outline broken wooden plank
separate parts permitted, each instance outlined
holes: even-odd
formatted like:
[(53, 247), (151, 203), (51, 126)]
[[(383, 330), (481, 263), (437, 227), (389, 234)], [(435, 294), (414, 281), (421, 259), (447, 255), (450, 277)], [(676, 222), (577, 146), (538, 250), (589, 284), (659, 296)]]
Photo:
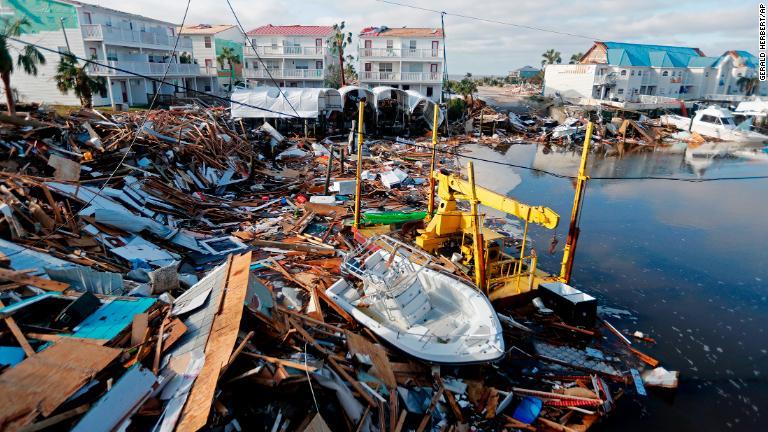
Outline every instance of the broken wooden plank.
[(193, 385), (179, 419), (176, 430), (194, 432), (205, 426), (213, 403), (213, 398), (221, 369), (226, 365), (231, 355), (237, 339), (248, 283), (251, 252), (232, 257), (223, 299), (220, 304), (219, 313), (215, 315), (205, 350), (205, 363)]
[[(21, 330), (18, 326), (15, 321), (12, 317), (8, 316), (3, 319), (10, 330), (22, 348), (25, 353), (26, 357), (33, 357), (36, 353), (29, 343)], [(0, 308), (4, 307), (3, 301), (0, 301)]]
[(49, 291), (62, 292), (69, 288), (69, 284), (27, 274), (22, 271), (17, 271), (0, 268), (0, 280), (8, 280), (10, 281), (33, 286)]

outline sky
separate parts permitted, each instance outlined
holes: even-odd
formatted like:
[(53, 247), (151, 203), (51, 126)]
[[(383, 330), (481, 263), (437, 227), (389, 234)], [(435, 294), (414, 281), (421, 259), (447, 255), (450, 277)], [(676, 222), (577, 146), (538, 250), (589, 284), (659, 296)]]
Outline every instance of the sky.
[[(718, 56), (728, 50), (747, 50), (757, 55), (757, 1), (739, 0), (732, 1), (712, 0), (537, 0), (531, 1), (497, 0), (470, 1), (464, 0), (395, 0), (399, 3), (526, 26), (532, 26), (576, 35), (565, 35), (519, 27), (479, 21), (451, 15), (445, 16), (447, 59), (447, 67), (450, 75), (462, 75), (468, 71), (476, 75), (505, 75), (508, 71), (527, 65), (540, 66), (543, 51), (554, 49), (560, 52), (563, 62), (567, 63), (573, 53), (585, 52), (597, 40), (688, 46), (699, 48), (708, 56)], [(410, 27), (440, 27), (440, 14), (369, 0), (230, 0), (246, 31), (265, 24), (284, 25), (290, 24), (329, 25), (343, 21), (353, 34), (367, 26)], [(177, 23), (181, 22), (186, 2), (182, 0), (83, 0), (86, 2)], [(230, 24), (235, 22), (224, 0), (192, 0), (186, 23)]]

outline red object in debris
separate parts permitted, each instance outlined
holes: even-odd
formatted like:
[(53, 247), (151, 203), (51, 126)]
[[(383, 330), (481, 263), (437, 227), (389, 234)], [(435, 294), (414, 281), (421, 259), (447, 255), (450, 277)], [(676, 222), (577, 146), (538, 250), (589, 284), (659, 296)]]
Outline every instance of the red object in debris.
[(680, 102), (682, 114), (683, 117), (688, 117), (687, 109), (684, 101), (680, 100)]
[(269, 197), (267, 196), (263, 196), (261, 197), (262, 201), (268, 201), (269, 199)]
[(308, 200), (306, 196), (302, 194), (298, 194), (296, 198), (296, 201), (301, 204), (306, 203)]

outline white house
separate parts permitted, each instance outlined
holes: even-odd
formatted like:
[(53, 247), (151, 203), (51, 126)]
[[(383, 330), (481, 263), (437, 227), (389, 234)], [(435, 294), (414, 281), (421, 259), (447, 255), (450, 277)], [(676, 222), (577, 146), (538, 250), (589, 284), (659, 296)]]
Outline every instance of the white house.
[(273, 78), (280, 87), (302, 87), (319, 88), (324, 86), (328, 65), (334, 61), (328, 49), (327, 40), (333, 33), (332, 26), (316, 26), (294, 25), (277, 26), (269, 24), (247, 32), (249, 40), (245, 44), (245, 62), (243, 72), (244, 77), (249, 86), (274, 86)]
[[(234, 25), (224, 24), (198, 24), (185, 26), (178, 30), (182, 36), (189, 37), (192, 42), (192, 54), (194, 63), (200, 66), (200, 76), (195, 80), (193, 90), (220, 95), (226, 93), (231, 78), (238, 79), (242, 78), (243, 54), (243, 36), (238, 27)], [(232, 48), (239, 57), (241, 64), (232, 66), (228, 64), (218, 65), (217, 58), (225, 47)]]
[(407, 28), (370, 27), (360, 31), (360, 46), (358, 52), (359, 62), (358, 73), (361, 86), (369, 88), (380, 86), (389, 86), (405, 90), (415, 90), (435, 101), (439, 101), (442, 91), (443, 70), (444, 66), (443, 55), (444, 34), (441, 29), (425, 28)]
[[(555, 64), (546, 66), (544, 77), (544, 95), (550, 96), (559, 95), (564, 98), (583, 98), (597, 100), (610, 100), (626, 102), (640, 102), (652, 100), (647, 96), (685, 100), (737, 100), (744, 97), (747, 88), (740, 89), (737, 82), (740, 77), (751, 77), (755, 75), (756, 58), (746, 51), (730, 51), (719, 57), (707, 57), (698, 48), (607, 42), (596, 42), (577, 64)], [(756, 93), (762, 95), (766, 94), (768, 87), (761, 85)]]
[[(22, 2), (6, 0), (0, 0), (4, 18), (28, 18), (32, 25), (20, 39), (62, 52), (69, 50), (78, 57), (89, 59), (121, 70), (90, 64), (89, 74), (105, 77), (108, 84), (108, 91), (94, 97), (94, 105), (146, 105), (158, 87), (157, 81), (134, 76), (131, 72), (160, 80), (171, 62), (166, 81), (170, 82), (158, 90), (162, 95), (178, 92), (180, 86), (192, 86), (200, 73), (199, 65), (179, 63), (177, 57), (172, 55), (176, 36), (176, 24), (71, 0), (38, 0)], [(40, 101), (53, 104), (76, 105), (79, 101), (72, 92), (65, 96), (57, 89), (53, 79), (60, 57), (52, 52), (43, 52), (47, 61), (35, 77), (17, 71), (12, 78), (12, 85), (18, 92), (21, 100)], [(178, 52), (192, 52), (191, 39), (182, 37), (177, 48)]]

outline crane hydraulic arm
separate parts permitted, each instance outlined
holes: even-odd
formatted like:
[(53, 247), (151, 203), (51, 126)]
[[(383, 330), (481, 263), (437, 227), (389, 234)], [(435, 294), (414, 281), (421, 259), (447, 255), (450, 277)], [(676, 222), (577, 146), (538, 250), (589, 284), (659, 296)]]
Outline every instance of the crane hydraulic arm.
[(560, 216), (552, 209), (542, 206), (531, 206), (479, 186), (474, 185), (455, 174), (440, 171), (436, 171), (434, 175), (438, 182), (438, 189), (437, 193), (440, 198), (440, 203), (435, 214), (422, 234), (417, 240), (418, 245), (429, 252), (433, 252), (442, 245), (445, 240), (454, 235), (465, 231), (469, 232), (472, 228), (474, 215), (458, 210), (456, 204), (458, 200), (471, 201), (474, 193), (477, 203), (514, 216), (523, 220), (543, 226), (549, 229), (557, 228)]

